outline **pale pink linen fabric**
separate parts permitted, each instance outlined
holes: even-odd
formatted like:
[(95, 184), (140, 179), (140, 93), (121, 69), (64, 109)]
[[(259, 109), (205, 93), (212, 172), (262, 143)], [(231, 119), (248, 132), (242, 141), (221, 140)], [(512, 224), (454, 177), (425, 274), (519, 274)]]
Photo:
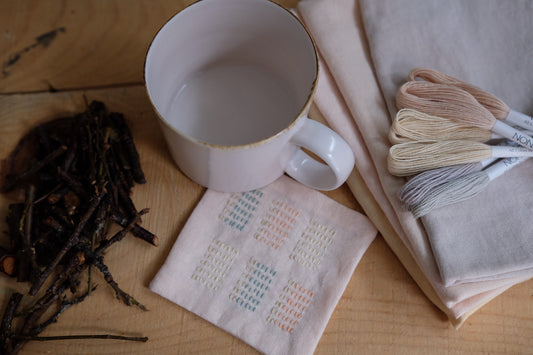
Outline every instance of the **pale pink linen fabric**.
[(263, 353), (272, 354), (309, 354), (313, 353), (332, 313), (363, 254), (377, 234), (376, 229), (365, 216), (330, 199), (322, 194), (284, 176), (267, 187), (244, 193), (223, 193), (207, 190), (181, 232), (166, 261), (150, 285), (151, 290), (194, 313), (241, 339)]
[(369, 55), (360, 15), (360, 10), (357, 2), (353, 0), (303, 0), (299, 3), (298, 10), (314, 38), (331, 77), (327, 70), (323, 70), (316, 98), (317, 104), (330, 124), (342, 135), (348, 132), (345, 136), (356, 153), (356, 164), (367, 184), (404, 243), (411, 253), (452, 316), (457, 318), (475, 309), (510, 286), (527, 278), (522, 275), (518, 277), (453, 286), (447, 286), (442, 279), (426, 234), (419, 222), (414, 219), (411, 214), (402, 208), (396, 195), (404, 180), (391, 176), (386, 169), (386, 160), (389, 144), (387, 136), (390, 125), (390, 117), (381, 91), (376, 79), (371, 59)]

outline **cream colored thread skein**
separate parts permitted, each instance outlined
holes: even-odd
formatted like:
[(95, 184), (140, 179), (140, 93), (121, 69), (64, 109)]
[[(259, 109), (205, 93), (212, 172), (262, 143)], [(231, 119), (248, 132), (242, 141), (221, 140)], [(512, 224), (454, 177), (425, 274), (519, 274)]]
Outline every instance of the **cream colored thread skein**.
[[(491, 158), (478, 162), (466, 164), (461, 164), (427, 170), (420, 173), (412, 177), (402, 188), (398, 194), (400, 201), (408, 208), (413, 205), (418, 203), (435, 187), (447, 182), (477, 171), (484, 169), (492, 164), (498, 158)], [(502, 146), (510, 145), (517, 146), (507, 140), (499, 143)]]
[(422, 81), (409, 81), (402, 85), (398, 91), (396, 98), (396, 103), (399, 109), (410, 108), (430, 115), (444, 117), (466, 125), (491, 131), (511, 140), (516, 143), (529, 149), (533, 149), (533, 140), (532, 138), (497, 119), (469, 93), (457, 87), (446, 85)]
[(494, 95), (485, 91), (478, 87), (451, 76), (432, 69), (424, 68), (414, 68), (409, 74), (408, 79), (413, 80), (419, 78), (432, 83), (443, 84), (455, 86), (471, 94), (479, 103), (490, 111), (496, 119), (504, 120), (511, 124), (517, 125), (521, 127), (529, 130), (533, 129), (533, 118), (529, 116), (513, 110), (504, 102)]
[(451, 165), (464, 164), (477, 162), (494, 157), (529, 157), (533, 156), (533, 152), (527, 149), (507, 146), (491, 146), (483, 143), (477, 142), (458, 140), (450, 141), (416, 141), (397, 144), (392, 146), (389, 150), (387, 162), (389, 171), (392, 175), (401, 176), (407, 176), (414, 175), (423, 171)]
[(389, 140), (392, 144), (396, 144), (416, 140), (466, 140), (484, 142), (494, 138), (498, 138), (498, 136), (491, 133), (491, 131), (486, 130), (461, 124), (447, 118), (429, 115), (412, 109), (401, 109), (396, 115), (392, 123), (389, 133)]

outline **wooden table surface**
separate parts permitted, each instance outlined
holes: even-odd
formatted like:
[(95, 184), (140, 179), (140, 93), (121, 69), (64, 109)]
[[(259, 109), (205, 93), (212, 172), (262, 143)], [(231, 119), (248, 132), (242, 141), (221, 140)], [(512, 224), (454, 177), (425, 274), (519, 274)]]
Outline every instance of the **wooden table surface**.
[[(110, 109), (124, 113), (131, 125), (149, 183), (134, 187), (133, 199), (139, 208), (148, 207), (152, 210), (144, 219), (144, 226), (159, 235), (160, 245), (156, 249), (131, 237), (111, 248), (106, 259), (115, 278), (126, 291), (134, 295), (148, 307), (149, 311), (126, 307), (115, 299), (113, 291), (100, 279), (102, 286), (85, 301), (69, 310), (42, 335), (83, 333), (116, 333), (133, 336), (144, 335), (150, 338), (147, 343), (134, 343), (112, 340), (62, 341), (27, 344), (22, 354), (255, 354), (254, 349), (204, 320), (151, 292), (147, 286), (163, 262), (181, 229), (205, 190), (182, 175), (170, 158), (143, 86), (143, 61), (150, 42), (160, 25), (192, 1), (88, 0), (28, 0), (0, 1), (0, 158), (4, 158), (25, 130), (39, 121), (84, 110), (83, 96), (104, 101)], [(471, 316), (459, 330), (455, 330), (440, 311), (426, 298), (379, 234), (358, 266), (317, 347), (316, 354), (441, 353), (525, 353), (533, 354), (533, 281), (515, 286)], [(345, 184), (327, 195), (350, 208), (363, 211)], [(12, 290), (24, 287), (0, 276), (0, 305), (3, 309)], [(10, 198), (0, 196), (0, 229), (5, 230), (4, 218)], [(277, 1), (287, 7), (295, 7), (297, 0)]]

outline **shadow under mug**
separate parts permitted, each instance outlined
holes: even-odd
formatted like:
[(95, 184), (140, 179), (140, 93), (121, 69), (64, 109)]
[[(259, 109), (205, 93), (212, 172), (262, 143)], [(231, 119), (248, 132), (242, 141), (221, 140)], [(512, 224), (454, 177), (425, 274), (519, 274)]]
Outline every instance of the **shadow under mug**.
[[(322, 124), (307, 118), (318, 77), (318, 60), (315, 46), (310, 36), (298, 19), (283, 7), (267, 0), (200, 0), (181, 11), (166, 23), (156, 35), (147, 53), (144, 74), (149, 97), (160, 119), (161, 127), (171, 154), (178, 166), (189, 178), (206, 187), (223, 192), (242, 192), (262, 187), (274, 181), (285, 172), (298, 181), (313, 188), (324, 190), (335, 189), (346, 180), (354, 165), (353, 153), (344, 140), (337, 134)], [(302, 147), (322, 158), (321, 163), (303, 151)]]

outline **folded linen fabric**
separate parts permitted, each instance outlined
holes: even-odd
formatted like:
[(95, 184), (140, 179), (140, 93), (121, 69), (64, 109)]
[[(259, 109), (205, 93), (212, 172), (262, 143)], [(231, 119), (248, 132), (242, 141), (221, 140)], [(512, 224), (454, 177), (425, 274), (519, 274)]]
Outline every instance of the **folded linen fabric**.
[(365, 216), (341, 205), (322, 194), (306, 187), (284, 176), (265, 188), (244, 193), (223, 193), (207, 190), (184, 227), (164, 264), (151, 283), (151, 290), (207, 320), (241, 339), (263, 353), (274, 354), (309, 354), (313, 353), (331, 315), (360, 259), (377, 234), (376, 229)]
[[(501, 98), (517, 111), (533, 112), (533, 75), (530, 70), (533, 65), (529, 44), (533, 43), (533, 25), (529, 22), (533, 12), (532, 1), (517, 0), (511, 3), (494, 0), (478, 0), (468, 1), (454, 0), (436, 1), (418, 0), (368, 1), (362, 0), (361, 5), (363, 20), (379, 82), (391, 114), (396, 112), (394, 97), (398, 88), (406, 79), (406, 73), (418, 66), (434, 68), (472, 83)], [(528, 236), (533, 224), (529, 218), (533, 191), (528, 187), (533, 171), (533, 162), (528, 161), (503, 177), (492, 182), (488, 188), (475, 198), (436, 210), (422, 218), (445, 285), (503, 278), (533, 276), (533, 240)]]
[[(517, 282), (524, 280), (514, 278), (495, 284), (495, 288), (487, 287), (488, 291), (478, 291), (479, 287), (470, 292), (473, 296), (463, 296), (460, 301), (447, 301), (447, 293), (441, 286), (437, 275), (420, 268), (427, 267), (428, 263), (418, 264), (411, 254), (410, 244), (405, 244), (399, 236), (403, 231), (400, 226), (400, 233), (395, 233), (395, 228), (399, 222), (396, 218), (391, 205), (382, 203), (378, 205), (375, 200), (382, 201), (386, 199), (374, 166), (366, 151), (365, 146), (357, 145), (360, 134), (333, 80), (325, 63), (322, 63), (315, 102), (320, 109), (322, 116), (329, 117), (328, 123), (338, 132), (342, 132), (343, 137), (348, 141), (355, 153), (357, 170), (352, 173), (347, 182), (362, 206), (368, 208), (367, 213), (371, 213), (372, 219), (389, 245), (399, 258), (412, 276), (433, 303), (450, 317), (451, 322), (458, 328), (476, 309)], [(441, 293), (435, 294), (435, 287)], [(382, 212), (385, 207), (388, 211)], [(368, 189), (363, 188), (368, 185)], [(387, 216), (391, 216), (387, 221)], [(467, 291), (462, 291), (464, 295)]]
[[(404, 264), (411, 263), (411, 257), (417, 265), (409, 270), (423, 273), (420, 277), (413, 275), (428, 295), (435, 293), (442, 303), (442, 308), (456, 324), (461, 316), (467, 316), (483, 304), (510, 286), (527, 278), (529, 275), (516, 275), (512, 278), (453, 286), (446, 285), (443, 281), (427, 236), (420, 223), (401, 207), (396, 194), (403, 184), (403, 180), (391, 176), (386, 170), (386, 158), (389, 144), (387, 137), (391, 118), (375, 76), (372, 59), (369, 54), (358, 1), (352, 0), (302, 0), (297, 8), (315, 40), (326, 68), (321, 73), (327, 77), (331, 72), (331, 77), (325, 81), (321, 78), (315, 101), (331, 126), (353, 125), (352, 129), (361, 133), (346, 138), (352, 146), (362, 146), (368, 151), (368, 155), (356, 154), (356, 165), (367, 185), (394, 229), (399, 240), (389, 240), (389, 244), (405, 248), (409, 254), (398, 255)], [(391, 58), (401, 63), (406, 59), (393, 54)], [(345, 109), (330, 109), (334, 105), (345, 105)], [(393, 68), (397, 67), (395, 63), (389, 63)], [(430, 297), (435, 303), (439, 303), (434, 298)], [(329, 81), (329, 85), (320, 84)], [(375, 173), (370, 172), (373, 166)], [(459, 323), (467, 318), (462, 317)], [(362, 161), (364, 168), (360, 168)]]

